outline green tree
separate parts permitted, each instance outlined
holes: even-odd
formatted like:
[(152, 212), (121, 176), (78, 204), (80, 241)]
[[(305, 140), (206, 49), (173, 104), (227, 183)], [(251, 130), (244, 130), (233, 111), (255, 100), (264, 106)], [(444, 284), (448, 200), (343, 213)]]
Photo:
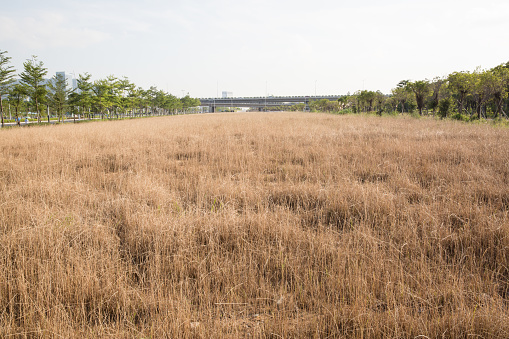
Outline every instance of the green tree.
[(378, 91), (375, 94), (375, 101), (377, 105), (377, 114), (381, 116), (384, 109), (384, 105), (386, 100), (386, 97), (382, 92)]
[(509, 91), (509, 62), (505, 65), (508, 67), (497, 67), (492, 70), (491, 71), (493, 75), (492, 90), (492, 96), (494, 101), (495, 107), (495, 117), (499, 117), (499, 115), (503, 115), (507, 118), (507, 114), (504, 110), (504, 101), (506, 101), (508, 97)]
[(119, 117), (118, 112), (118, 108), (122, 106), (121, 105), (120, 80), (115, 77), (116, 76), (111, 75), (106, 79), (109, 85), (110, 95), (110, 106), (108, 107), (108, 111), (110, 115), (110, 118), (114, 113), (117, 120)]
[(145, 98), (148, 100), (148, 104), (150, 108), (150, 115), (155, 115), (155, 113), (157, 105), (157, 93), (158, 91), (156, 87), (155, 86), (151, 86), (144, 94), (145, 94)]
[(135, 104), (133, 93), (134, 95), (135, 85), (128, 80), (129, 79), (125, 77), (117, 81), (118, 92), (120, 97), (119, 98), (119, 103), (123, 113), (123, 115), (127, 115), (129, 111), (133, 109)]
[(359, 107), (360, 110), (365, 112), (369, 112), (373, 110), (373, 103), (375, 102), (376, 96), (376, 92), (373, 91), (363, 90), (358, 93), (358, 97), (359, 105), (362, 107)]
[(167, 99), (167, 95), (163, 90), (159, 90), (155, 92), (155, 101), (156, 113), (161, 114), (165, 111), (165, 104)]
[(298, 103), (300, 104), (296, 104), (289, 107), (290, 111), (297, 111), (301, 112), (304, 111), (305, 107), (305, 103)]
[(406, 85), (403, 87), (398, 85), (396, 88), (392, 89), (392, 95), (396, 104), (397, 105), (401, 105), (401, 113), (404, 113), (407, 103), (408, 102), (413, 99), (409, 96), (412, 94), (410, 94)]
[(43, 62), (37, 60), (37, 56), (32, 56), (32, 59), (28, 59), (23, 65), (24, 66), (24, 70), (20, 75), (22, 82), (27, 85), (28, 95), (32, 101), (34, 105), (35, 110), (37, 114), (38, 123), (42, 122), (41, 121), (41, 116), (39, 104), (43, 102), (47, 91), (45, 83), (44, 77), (47, 73), (47, 69), (44, 66)]
[(360, 111), (360, 102), (359, 97), (360, 93), (361, 92), (357, 91), (355, 93), (347, 97), (347, 105), (351, 107), (354, 113), (359, 113)]
[(138, 99), (139, 105), (139, 109), (143, 112), (141, 113), (142, 117), (143, 115), (147, 116), (148, 114), (148, 109), (150, 105), (151, 99), (150, 91), (148, 90), (144, 90), (141, 86), (138, 90), (139, 96), (139, 101)]
[(90, 112), (92, 107), (93, 101), (93, 85), (91, 82), (91, 74), (87, 73), (83, 73), (85, 74), (80, 74), (77, 80), (77, 91), (75, 92), (77, 99), (77, 101), (83, 115), (88, 114), (88, 119), (92, 118)]
[(167, 94), (165, 104), (166, 109), (172, 114), (176, 114), (179, 109), (182, 109), (182, 103), (180, 99), (175, 96), (171, 94)]
[(200, 105), (200, 101), (198, 99), (192, 98), (191, 98), (188, 93), (185, 97), (181, 98), (182, 108), (185, 110), (189, 108), (198, 106)]
[(56, 74), (48, 84), (49, 91), (48, 94), (48, 103), (51, 108), (55, 111), (58, 117), (59, 122), (64, 120), (64, 114), (68, 106), (68, 96), (72, 91), (67, 88), (67, 80), (61, 73)]
[(20, 118), (19, 113), (22, 107), (27, 96), (28, 91), (27, 87), (23, 84), (18, 83), (11, 87), (9, 94), (9, 100), (13, 105), (15, 108), (15, 118), (17, 122), (18, 125), (20, 125)]
[(422, 117), (422, 111), (424, 107), (425, 101), (430, 90), (429, 86), (429, 82), (426, 80), (418, 80), (420, 81), (411, 82), (407, 83), (408, 89), (414, 93), (419, 113)]
[(454, 97), (455, 97), (457, 104), (458, 113), (463, 114), (465, 101), (467, 95), (471, 92), (472, 88), (472, 75), (468, 72), (455, 72), (450, 74), (448, 78), (450, 88)]
[(433, 79), (433, 81), (429, 84), (430, 88), (430, 95), (428, 99), (427, 104), (428, 109), (432, 110), (433, 117), (434, 116), (438, 107), (441, 94), (441, 89), (445, 82), (442, 78), (438, 77), (437, 77)]
[(402, 80), (397, 84), (397, 88), (407, 88), (407, 87), (410, 82), (410, 80)]
[(94, 94), (93, 100), (94, 104), (98, 110), (98, 113), (101, 114), (101, 118), (103, 119), (106, 112), (108, 113), (108, 118), (110, 115), (110, 109), (115, 106), (117, 99), (115, 86), (116, 78), (110, 75), (107, 79), (103, 79), (97, 80), (93, 83), (92, 90)]
[(309, 102), (309, 106), (312, 112), (313, 111), (324, 112), (326, 109), (329, 100), (325, 99), (319, 99), (321, 100), (317, 100), (311, 101)]
[(13, 66), (9, 65), (11, 58), (5, 55), (8, 51), (0, 51), (0, 112), (1, 126), (4, 127), (4, 121), (3, 106), (2, 99), (4, 95), (8, 94), (14, 80), (14, 74), (15, 70)]
[(446, 118), (450, 110), (451, 104), (451, 100), (448, 96), (448, 98), (441, 99), (439, 102), (438, 108), (439, 112), (439, 116), (442, 118)]
[[(80, 109), (79, 111), (80, 104), (79, 99), (79, 95), (77, 91), (71, 91), (68, 96), (67, 104), (68, 104), (69, 109), (73, 116), (73, 120), (76, 121), (76, 112), (77, 114), (78, 112), (78, 117), (79, 119), (79, 115)], [(77, 107), (77, 113), (76, 111), (76, 106)]]
[(336, 100), (332, 101), (328, 100), (327, 104), (326, 102), (325, 110), (328, 112), (339, 112), (340, 110), (340, 105), (338, 101)]
[(128, 97), (130, 101), (131, 109), (131, 117), (135, 117), (137, 113), (136, 114), (137, 109), (139, 110), (141, 106), (142, 96), (142, 94), (143, 90), (134, 86), (129, 88), (128, 93)]
[[(492, 81), (491, 77), (491, 73), (478, 69), (470, 75), (471, 93), (471, 97), (475, 105), (475, 111), (477, 115), (478, 119), (481, 119), (483, 107), (491, 96), (491, 85)], [(471, 114), (472, 116), (473, 112), (472, 110)]]
[(345, 109), (347, 106), (348, 101), (348, 97), (349, 96), (346, 95), (342, 96), (337, 100), (340, 107), (340, 109)]

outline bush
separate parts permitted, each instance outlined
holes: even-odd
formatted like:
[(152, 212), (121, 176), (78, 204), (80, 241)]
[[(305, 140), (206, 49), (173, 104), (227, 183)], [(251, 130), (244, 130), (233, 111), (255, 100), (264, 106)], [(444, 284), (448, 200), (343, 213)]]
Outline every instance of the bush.
[(452, 119), (461, 121), (466, 122), (468, 122), (472, 119), (467, 115), (466, 115), (459, 113), (457, 113), (451, 116)]
[(439, 101), (439, 105), (438, 115), (442, 118), (448, 117), (447, 116), (449, 112), (452, 103), (450, 98), (446, 98), (448, 99), (443, 99)]
[(338, 114), (344, 115), (342, 114), (348, 114), (355, 113), (353, 109), (351, 108), (347, 108), (333, 113)]

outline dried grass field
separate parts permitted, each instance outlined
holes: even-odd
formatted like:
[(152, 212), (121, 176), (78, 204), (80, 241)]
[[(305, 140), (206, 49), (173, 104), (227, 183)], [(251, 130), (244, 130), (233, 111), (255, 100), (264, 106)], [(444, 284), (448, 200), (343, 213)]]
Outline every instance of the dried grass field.
[(0, 131), (0, 338), (314, 338), (509, 338), (509, 129), (426, 119), (299, 113), (235, 113), (167, 117), (47, 127), (16, 128)]

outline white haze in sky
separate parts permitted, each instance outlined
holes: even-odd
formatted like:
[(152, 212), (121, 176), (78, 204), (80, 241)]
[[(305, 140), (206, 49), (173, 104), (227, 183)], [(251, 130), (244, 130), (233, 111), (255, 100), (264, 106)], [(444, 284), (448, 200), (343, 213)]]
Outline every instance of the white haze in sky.
[(183, 1), (87, 0), (18, 0), (3, 2), (0, 14), (0, 50), (7, 50), (17, 71), (21, 71), (23, 62), (34, 54), (44, 63), (51, 77), (57, 70), (77, 74), (90, 72), (95, 80), (110, 75), (127, 78), (145, 89), (153, 85), (178, 96), (189, 93), (192, 97), (212, 97), (230, 90), (234, 96), (294, 95), (343, 94), (364, 89), (388, 93), (402, 79), (418, 80), (446, 75), (454, 71), (473, 71), (476, 67), (489, 68), (509, 61), (509, 0), (462, 1), (444, 0), (388, 0), (384, 1), (364, 0), (317, 0), (313, 1), (289, 0), (187, 0)]

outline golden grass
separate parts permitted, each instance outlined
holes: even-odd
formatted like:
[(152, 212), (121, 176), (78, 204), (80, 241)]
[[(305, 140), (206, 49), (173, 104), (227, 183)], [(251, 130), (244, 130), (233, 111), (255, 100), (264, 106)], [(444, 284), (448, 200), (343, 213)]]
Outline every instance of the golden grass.
[(509, 130), (429, 120), (292, 113), (255, 114), (181, 116), (63, 126), (12, 129), (0, 132), (0, 337), (30, 338), (47, 337), (97, 338), (229, 337), (406, 338), (509, 337)]

